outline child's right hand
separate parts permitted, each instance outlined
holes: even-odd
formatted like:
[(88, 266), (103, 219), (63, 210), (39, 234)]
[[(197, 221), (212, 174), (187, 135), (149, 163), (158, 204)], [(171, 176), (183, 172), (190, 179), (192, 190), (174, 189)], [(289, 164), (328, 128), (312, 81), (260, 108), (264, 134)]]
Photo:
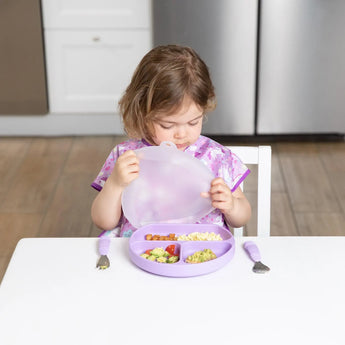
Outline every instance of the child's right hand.
[(109, 178), (114, 183), (121, 188), (124, 188), (130, 184), (134, 180), (139, 176), (139, 160), (133, 150), (129, 150), (120, 155), (115, 164), (114, 168)]

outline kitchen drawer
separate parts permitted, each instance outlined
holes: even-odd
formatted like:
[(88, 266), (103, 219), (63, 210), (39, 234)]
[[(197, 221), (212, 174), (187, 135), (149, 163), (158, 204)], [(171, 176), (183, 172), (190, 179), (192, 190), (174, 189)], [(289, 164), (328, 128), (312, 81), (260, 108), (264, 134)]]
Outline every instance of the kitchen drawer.
[(136, 67), (140, 60), (151, 48), (151, 35), (149, 30), (86, 30), (82, 31), (66, 30), (47, 30), (45, 36), (49, 103), (51, 112), (59, 113), (94, 112), (116, 112), (118, 101), (127, 86)]
[(116, 28), (147, 28), (151, 27), (151, 0), (71, 0), (67, 1), (61, 0), (42, 0), (43, 24), (45, 29), (51, 29), (94, 28), (103, 28), (107, 29)]

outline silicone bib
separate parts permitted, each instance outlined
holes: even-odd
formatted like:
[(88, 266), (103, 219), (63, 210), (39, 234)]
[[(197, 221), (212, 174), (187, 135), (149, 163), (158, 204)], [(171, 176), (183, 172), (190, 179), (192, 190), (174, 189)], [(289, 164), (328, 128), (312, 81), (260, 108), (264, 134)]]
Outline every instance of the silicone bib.
[(201, 197), (200, 193), (209, 191), (211, 182), (214, 178), (213, 174), (201, 161), (185, 152), (179, 151), (173, 143), (168, 142), (164, 142), (159, 146), (152, 146), (139, 149), (134, 151), (140, 159), (140, 168), (139, 177), (132, 182), (124, 191), (122, 197), (122, 206), (125, 217), (129, 220), (132, 225), (138, 228), (148, 224), (159, 223), (194, 223), (213, 210), (210, 198)]

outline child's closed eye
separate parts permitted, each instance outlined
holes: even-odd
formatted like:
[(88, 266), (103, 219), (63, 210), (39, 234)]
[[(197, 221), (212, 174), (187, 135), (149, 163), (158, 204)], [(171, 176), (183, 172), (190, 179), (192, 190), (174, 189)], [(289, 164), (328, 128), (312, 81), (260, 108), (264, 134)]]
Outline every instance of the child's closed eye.
[(173, 124), (172, 124), (167, 125), (169, 124), (163, 124), (161, 123), (159, 124), (161, 128), (166, 129), (171, 129), (173, 126)]
[(188, 123), (190, 126), (194, 126), (198, 125), (199, 121), (199, 120), (195, 121), (192, 121)]

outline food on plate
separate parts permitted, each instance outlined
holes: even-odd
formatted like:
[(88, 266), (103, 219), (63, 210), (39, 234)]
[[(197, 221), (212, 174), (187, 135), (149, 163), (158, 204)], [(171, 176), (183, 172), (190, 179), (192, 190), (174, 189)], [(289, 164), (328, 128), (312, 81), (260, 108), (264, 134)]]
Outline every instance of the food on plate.
[(154, 248), (153, 251), (152, 249), (150, 254), (156, 256), (156, 257), (167, 256), (166, 253), (166, 251), (162, 248)]
[(158, 247), (153, 249), (146, 250), (145, 253), (141, 254), (140, 256), (148, 260), (161, 263), (174, 263), (178, 261), (179, 259), (178, 253), (174, 250), (176, 250), (176, 246), (174, 245), (170, 245), (165, 248), (164, 250), (162, 247)]
[(171, 255), (175, 255), (175, 250), (176, 246), (174, 245), (171, 245), (167, 246), (165, 250)]
[(217, 258), (217, 257), (213, 252), (211, 249), (205, 249), (202, 251), (198, 251), (191, 255), (187, 257), (186, 262), (189, 263), (201, 263), (212, 260)]
[(171, 233), (167, 236), (155, 234), (154, 235), (150, 234), (147, 234), (145, 237), (146, 240), (165, 240), (176, 241), (177, 239), (177, 238), (174, 233)]
[(163, 241), (167, 240), (174, 241), (221, 241), (223, 240), (221, 236), (220, 235), (213, 232), (193, 232), (191, 233), (186, 235), (184, 234), (177, 237), (174, 233), (170, 233), (168, 236), (155, 234), (147, 234), (145, 237), (146, 240), (158, 240)]
[(187, 235), (181, 235), (177, 237), (177, 240), (180, 241), (221, 241), (223, 240), (221, 236), (220, 235), (213, 232), (194, 232)]
[(173, 256), (168, 257), (167, 262), (168, 263), (176, 263), (179, 259), (179, 257), (175, 255)]
[(156, 261), (162, 263), (166, 263), (167, 261), (167, 257), (161, 256), (162, 257), (158, 257), (157, 256)]

